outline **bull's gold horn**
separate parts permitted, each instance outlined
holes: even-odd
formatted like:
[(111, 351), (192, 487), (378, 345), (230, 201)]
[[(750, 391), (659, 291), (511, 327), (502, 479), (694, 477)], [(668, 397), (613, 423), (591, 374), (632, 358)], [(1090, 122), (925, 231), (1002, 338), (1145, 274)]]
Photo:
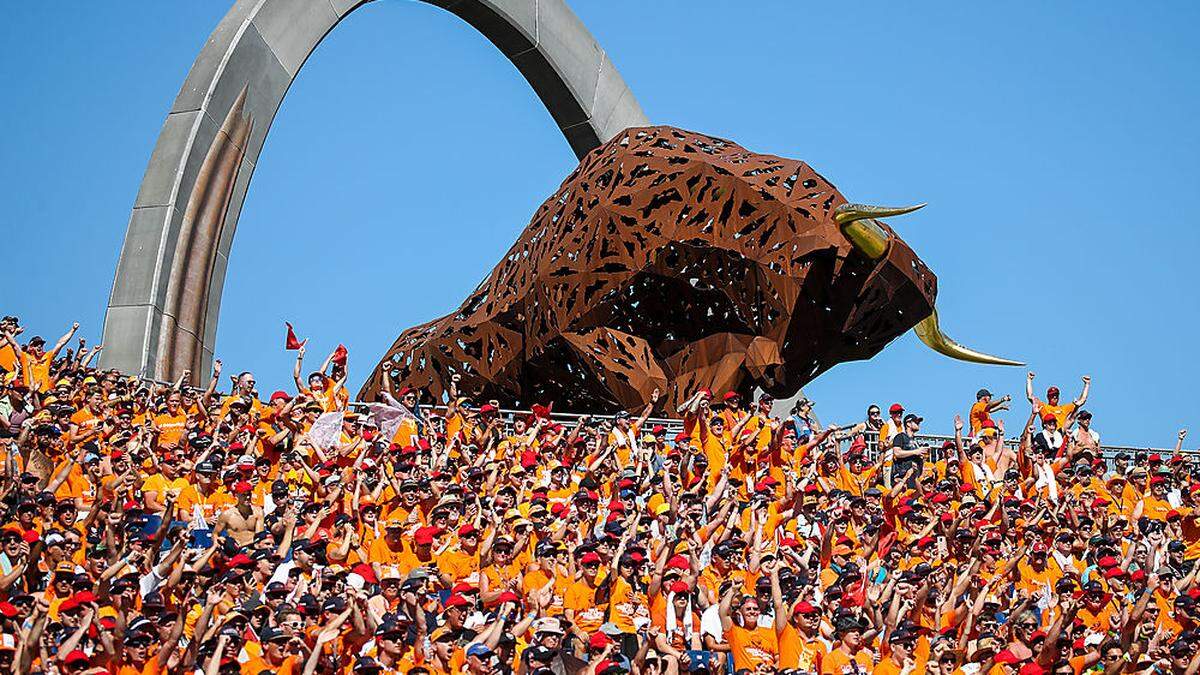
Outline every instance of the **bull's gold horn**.
[(842, 232), (855, 246), (858, 250), (871, 259), (881, 259), (887, 252), (890, 242), (890, 236), (873, 219), (906, 214), (922, 208), (926, 204), (902, 207), (888, 207), (847, 203), (840, 206), (835, 210), (834, 219), (841, 227)]
[(966, 347), (947, 336), (941, 330), (936, 309), (914, 327), (914, 331), (921, 340), (934, 351), (953, 358), (965, 361), (991, 365), (1023, 366), (1023, 363), (986, 354)]

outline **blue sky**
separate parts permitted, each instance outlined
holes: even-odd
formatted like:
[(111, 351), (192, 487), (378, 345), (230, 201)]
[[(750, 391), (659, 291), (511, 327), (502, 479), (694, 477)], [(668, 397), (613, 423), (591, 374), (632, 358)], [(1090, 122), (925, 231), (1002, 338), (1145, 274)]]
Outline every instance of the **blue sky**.
[[(805, 159), (854, 200), (886, 204), (929, 201), (926, 210), (892, 223), (939, 276), (942, 327), (966, 345), (1029, 361), (1040, 391), (1053, 382), (1073, 396), (1084, 374), (1092, 375), (1094, 424), (1108, 442), (1163, 446), (1194, 419), (1188, 398), (1200, 372), (1189, 350), (1200, 324), (1191, 259), (1199, 247), (1200, 51), (1193, 36), (1200, 9), (1196, 3), (841, 3), (576, 0), (572, 5), (616, 63), (652, 121), (728, 137), (755, 151)], [(452, 310), (487, 272), (576, 162), (565, 142), (516, 69), (471, 28), (437, 8), (401, 0), (381, 0), (355, 12), (326, 39), (298, 77), (271, 130), (241, 216), (222, 307), (217, 351), (230, 369), (253, 369), (266, 391), (290, 382), (291, 355), (282, 351), (283, 320), (291, 320), (317, 353), (347, 343), (356, 386), (401, 330)], [(75, 319), (88, 339), (97, 340), (128, 214), (163, 118), (197, 52), (230, 3), (194, 2), (20, 3), (6, 11), (0, 75), (8, 94), (0, 113), (0, 190), (5, 202), (2, 312), (19, 314), (33, 331), (53, 338)], [(1023, 399), (1024, 370), (967, 365), (937, 357), (908, 334), (871, 361), (837, 366), (806, 389), (826, 421), (856, 421), (868, 404), (900, 401), (926, 415), (929, 430), (946, 431), (980, 386)], [(1006, 417), (1014, 428), (1025, 418), (1024, 404)]]

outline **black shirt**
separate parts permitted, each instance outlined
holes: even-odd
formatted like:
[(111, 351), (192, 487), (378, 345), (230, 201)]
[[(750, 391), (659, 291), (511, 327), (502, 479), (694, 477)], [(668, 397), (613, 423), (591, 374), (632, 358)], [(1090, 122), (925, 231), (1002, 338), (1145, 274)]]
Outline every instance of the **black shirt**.
[[(915, 488), (918, 479), (923, 469), (924, 459), (922, 455), (915, 455), (910, 457), (898, 458), (893, 461), (892, 472), (892, 478), (893, 484), (904, 477), (911, 470), (915, 471), (906, 485), (910, 488)], [(898, 449), (907, 451), (915, 449), (917, 445), (907, 433), (901, 432), (892, 437), (892, 447)]]

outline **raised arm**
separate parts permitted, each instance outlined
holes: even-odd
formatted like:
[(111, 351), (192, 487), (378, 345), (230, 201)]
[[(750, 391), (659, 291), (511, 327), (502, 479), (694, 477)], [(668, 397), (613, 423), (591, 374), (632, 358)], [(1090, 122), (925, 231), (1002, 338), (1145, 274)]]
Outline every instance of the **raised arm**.
[(222, 361), (216, 358), (213, 363), (211, 379), (208, 386), (202, 396), (205, 408), (210, 407), (211, 400), (216, 391), (222, 367)]
[(49, 357), (52, 361), (56, 357), (59, 351), (69, 342), (81, 324), (75, 322), (67, 332), (58, 340), (53, 348), (49, 353)]
[(293, 378), (299, 393), (306, 393), (306, 388), (302, 379), (302, 365), (304, 356), (306, 352), (306, 349), (307, 337), (301, 344), (298, 349), (293, 371)]
[(1033, 383), (1035, 376), (1034, 372), (1031, 371), (1027, 373), (1026, 386), (1026, 395), (1028, 400), (1031, 404), (1035, 403), (1035, 398), (1033, 390)]
[(1076, 408), (1081, 407), (1085, 404), (1089, 394), (1091, 378), (1087, 374), (1082, 377), (1083, 386), (1081, 393), (1074, 403)]
[(656, 387), (652, 392), (649, 401), (644, 408), (641, 414), (635, 423), (637, 430), (641, 431), (646, 421), (650, 416), (660, 396), (660, 390)]

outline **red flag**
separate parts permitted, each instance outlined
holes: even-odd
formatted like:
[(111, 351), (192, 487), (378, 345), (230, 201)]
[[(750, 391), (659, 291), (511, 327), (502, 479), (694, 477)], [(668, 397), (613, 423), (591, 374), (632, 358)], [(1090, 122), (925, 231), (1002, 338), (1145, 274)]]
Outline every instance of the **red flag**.
[(343, 344), (339, 344), (332, 356), (332, 361), (337, 364), (344, 366), (346, 363), (348, 354), (348, 350)]
[(303, 344), (297, 339), (291, 323), (290, 322), (285, 322), (287, 330), (285, 345), (285, 350), (299, 350)]
[(535, 404), (531, 406), (531, 412), (535, 418), (541, 418), (549, 420), (553, 403), (552, 402), (548, 405)]

